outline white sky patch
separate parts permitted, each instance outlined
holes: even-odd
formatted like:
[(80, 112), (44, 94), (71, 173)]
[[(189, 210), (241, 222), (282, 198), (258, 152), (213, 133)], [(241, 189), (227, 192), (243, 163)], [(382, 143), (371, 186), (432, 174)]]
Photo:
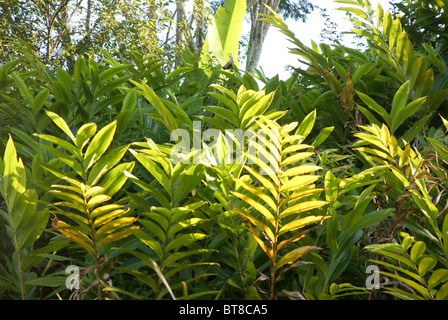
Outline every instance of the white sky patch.
[[(290, 76), (290, 72), (285, 70), (286, 65), (291, 65), (297, 67), (301, 65), (298, 61), (299, 56), (294, 54), (290, 54), (289, 51), (293, 44), (288, 41), (286, 36), (281, 33), (276, 27), (271, 26), (268, 32), (264, 45), (258, 68), (262, 69), (268, 78), (272, 77), (279, 73), (280, 80), (285, 80)], [(303, 23), (289, 19), (284, 21), (299, 40), (305, 45), (311, 47), (311, 39), (318, 44), (322, 42), (320, 34), (325, 25), (324, 20), (320, 15), (320, 10), (315, 9), (308, 17), (307, 22)], [(353, 24), (345, 19), (345, 12), (335, 9), (341, 7), (347, 7), (348, 5), (333, 2), (333, 0), (324, 0), (316, 1), (313, 2), (320, 7), (327, 9), (327, 13), (338, 26), (338, 31), (343, 32), (349, 31), (353, 28)], [(385, 12), (391, 8), (388, 0), (371, 0), (372, 7), (376, 9), (378, 1)], [(353, 39), (349, 34), (342, 37), (344, 46), (354, 47), (352, 43)], [(247, 30), (248, 26), (244, 27), (243, 32)]]

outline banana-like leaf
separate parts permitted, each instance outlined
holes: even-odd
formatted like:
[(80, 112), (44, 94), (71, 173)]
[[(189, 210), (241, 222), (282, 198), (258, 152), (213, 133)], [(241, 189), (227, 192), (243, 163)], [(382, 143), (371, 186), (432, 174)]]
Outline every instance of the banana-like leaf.
[(238, 50), (243, 20), (246, 12), (246, 0), (226, 0), (223, 6), (219, 7), (214, 17), (209, 17), (208, 32), (202, 49), (201, 56), (200, 67), (210, 74), (211, 74), (207, 66), (208, 64), (212, 63), (211, 58), (216, 58), (219, 64), (223, 67), (229, 60), (229, 55), (233, 55), (233, 60), (236, 64), (238, 60)]

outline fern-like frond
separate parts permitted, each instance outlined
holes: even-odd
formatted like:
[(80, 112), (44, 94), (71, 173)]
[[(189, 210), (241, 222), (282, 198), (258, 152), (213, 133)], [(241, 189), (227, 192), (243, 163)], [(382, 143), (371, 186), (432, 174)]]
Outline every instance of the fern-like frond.
[(315, 187), (315, 183), (321, 176), (310, 174), (322, 169), (314, 164), (304, 162), (314, 154), (312, 146), (300, 143), (303, 137), (290, 132), (297, 128), (297, 123), (281, 126), (277, 123), (262, 116), (256, 123), (261, 130), (257, 132), (257, 151), (247, 155), (251, 163), (244, 166), (245, 171), (250, 178), (251, 183), (246, 182), (246, 176), (234, 180), (241, 191), (235, 191), (231, 193), (241, 201), (239, 206), (234, 208), (242, 217), (256, 241), (269, 258), (271, 263), (270, 288), (270, 299), (274, 298), (274, 287), (276, 280), (275, 272), (285, 266), (293, 264), (309, 251), (319, 249), (315, 247), (304, 247), (296, 248), (284, 254), (280, 250), (290, 244), (299, 240), (305, 236), (309, 230), (301, 231), (298, 235), (293, 232), (323, 221), (328, 217), (318, 214), (310, 214), (313, 210), (317, 210), (328, 203), (317, 198), (323, 189)]

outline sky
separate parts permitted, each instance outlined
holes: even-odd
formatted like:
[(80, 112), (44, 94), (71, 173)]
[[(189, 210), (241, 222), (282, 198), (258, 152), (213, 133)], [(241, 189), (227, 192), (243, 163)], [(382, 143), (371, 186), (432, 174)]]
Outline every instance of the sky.
[[(285, 66), (289, 65), (298, 66), (300, 65), (297, 59), (300, 56), (288, 53), (292, 45), (282, 33), (272, 25), (267, 34), (259, 64), (259, 68), (261, 67), (265, 74), (269, 78), (279, 74), (280, 80), (286, 80), (289, 76), (291, 72), (285, 71)], [(322, 41), (320, 35), (322, 28), (324, 28), (324, 20), (320, 15), (320, 10), (316, 10), (308, 16), (307, 23), (299, 22), (292, 20), (286, 20), (284, 21), (299, 40), (306, 46), (311, 46), (311, 40), (315, 41), (318, 45)], [(319, 7), (327, 9), (327, 13), (333, 21), (337, 23), (339, 32), (349, 31), (353, 28), (351, 22), (345, 19), (345, 12), (335, 9), (339, 7), (348, 6), (343, 4), (333, 2), (333, 0), (313, 0)], [(378, 1), (383, 8), (385, 12), (391, 8), (388, 0), (370, 0), (373, 8), (376, 8)], [(347, 46), (351, 45), (352, 40), (348, 34), (347, 36), (343, 36), (343, 44)]]

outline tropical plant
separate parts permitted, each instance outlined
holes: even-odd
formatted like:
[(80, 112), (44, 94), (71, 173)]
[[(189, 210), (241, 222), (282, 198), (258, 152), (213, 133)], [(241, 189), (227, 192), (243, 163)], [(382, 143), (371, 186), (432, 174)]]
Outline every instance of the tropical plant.
[(0, 212), (2, 233), (4, 232), (11, 245), (1, 249), (2, 262), (0, 266), (0, 284), (3, 288), (1, 294), (13, 299), (32, 299), (37, 287), (31, 282), (39, 276), (33, 268), (44, 260), (44, 254), (57, 249), (53, 248), (34, 249), (35, 244), (42, 234), (47, 225), (49, 218), (49, 212), (39, 204), (38, 194), (35, 189), (31, 189), (27, 180), (27, 171), (22, 160), (18, 156), (11, 136), (7, 143), (3, 160), (0, 159), (0, 193), (2, 197)]
[(65, 121), (55, 113), (47, 112), (48, 116), (71, 141), (54, 136), (41, 134), (37, 135), (40, 139), (50, 142), (50, 144), (41, 143), (42, 147), (55, 157), (41, 166), (58, 179), (50, 186), (49, 194), (60, 201), (51, 201), (48, 205), (48, 209), (52, 217), (52, 228), (72, 241), (86, 252), (86, 275), (90, 270), (94, 271), (95, 279), (80, 296), (87, 294), (90, 288), (97, 287), (97, 298), (104, 299), (103, 287), (107, 286), (103, 278), (113, 259), (108, 257), (112, 244), (131, 235), (131, 230), (139, 227), (131, 226), (138, 218), (129, 214), (130, 210), (117, 202), (109, 202), (125, 183), (127, 178), (123, 173), (124, 169), (131, 172), (135, 164), (131, 162), (118, 164), (128, 149), (128, 146), (121, 146), (105, 153), (112, 143), (117, 124), (113, 122), (98, 131), (95, 123), (88, 123), (82, 126), (74, 135)]
[[(149, 286), (155, 299), (161, 299), (169, 292), (173, 298), (180, 298), (174, 292), (181, 291), (184, 299), (191, 299), (204, 295), (217, 294), (213, 290), (189, 292), (188, 288), (193, 287), (203, 278), (212, 276), (204, 271), (205, 267), (212, 264), (204, 259), (212, 252), (200, 244), (209, 236), (201, 230), (201, 224), (206, 222), (207, 218), (198, 213), (198, 209), (205, 205), (204, 201), (197, 200), (193, 197), (187, 198), (199, 184), (204, 175), (204, 168), (201, 164), (190, 163), (194, 158), (176, 163), (169, 157), (170, 150), (166, 151), (166, 147), (157, 145), (149, 138), (146, 143), (135, 143), (139, 148), (129, 150), (146, 171), (155, 179), (151, 182), (146, 182), (125, 171), (126, 176), (139, 187), (139, 192), (128, 194), (134, 205), (142, 213), (139, 222), (144, 229), (131, 231), (148, 249), (138, 250), (122, 250), (137, 257), (158, 274), (158, 282), (154, 281), (151, 276), (140, 271), (121, 268), (120, 270), (130, 273)], [(182, 270), (189, 269), (192, 275), (186, 278), (182, 277)]]
[[(363, 267), (353, 261), (356, 245), (365, 235), (365, 230), (379, 224), (390, 216), (393, 210), (390, 208), (378, 210), (372, 202), (376, 185), (380, 180), (371, 178), (375, 171), (380, 169), (375, 167), (347, 177), (338, 178), (329, 170), (325, 175), (325, 199), (329, 203), (327, 212), (328, 218), (315, 241), (315, 245), (324, 246), (329, 250), (322, 252), (318, 255), (312, 252), (306, 260), (314, 263), (303, 273), (304, 279), (303, 295), (308, 299), (336, 299), (349, 295), (360, 295), (368, 293), (362, 281), (352, 284), (352, 281), (342, 282), (348, 269), (352, 269), (358, 275), (363, 275)], [(351, 193), (351, 201), (345, 201)], [(369, 186), (363, 190), (364, 186)]]
[(213, 59), (216, 59), (218, 64), (224, 67), (228, 62), (233, 63), (237, 66), (239, 62), (238, 57), (238, 50), (243, 20), (246, 12), (246, 1), (230, 0), (226, 0), (223, 5), (219, 7), (217, 11), (213, 17), (209, 17), (208, 29), (204, 44), (202, 48), (201, 57), (199, 67), (209, 71), (205, 73), (210, 73), (208, 66), (209, 64), (213, 65)]
[(312, 146), (300, 143), (303, 137), (298, 134), (289, 134), (299, 125), (295, 123), (281, 127), (274, 121), (262, 117), (257, 122), (264, 132), (255, 134), (258, 140), (257, 154), (248, 153), (247, 158), (256, 166), (245, 165), (244, 169), (249, 174), (235, 180), (244, 192), (238, 190), (231, 193), (241, 200), (241, 205), (233, 207), (242, 217), (259, 246), (269, 258), (269, 275), (263, 275), (264, 280), (268, 280), (269, 286), (268, 299), (274, 299), (278, 294), (275, 289), (276, 284), (287, 271), (304, 263), (298, 259), (309, 252), (320, 248), (313, 246), (298, 246), (291, 250), (285, 249), (304, 237), (316, 227), (294, 232), (314, 223), (321, 222), (328, 217), (318, 214), (311, 213), (328, 203), (317, 198), (322, 189), (314, 187), (314, 183), (320, 176), (308, 174), (320, 169), (316, 165), (303, 163), (304, 160), (313, 155), (313, 151), (305, 151), (312, 149)]
[[(391, 279), (399, 280), (395, 283), (390, 281), (382, 288), (389, 294), (404, 300), (448, 300), (448, 271), (446, 261), (446, 247), (442, 248), (445, 254), (440, 254), (429, 249), (426, 245), (424, 241), (418, 241), (412, 236), (406, 233), (402, 233), (402, 243), (373, 244), (364, 248), (380, 255), (384, 258), (380, 260), (372, 260), (373, 263), (380, 265), (385, 269), (379, 273)], [(447, 220), (445, 217), (444, 227), (441, 231), (446, 234), (448, 226)], [(443, 240), (446, 241), (446, 235)]]
[[(422, 299), (433, 300), (447, 299), (447, 289), (448, 273), (446, 261), (447, 257), (447, 234), (448, 222), (447, 215), (444, 209), (439, 211), (437, 207), (441, 193), (446, 187), (446, 180), (444, 175), (440, 175), (441, 167), (434, 160), (430, 149), (434, 148), (438, 159), (446, 160), (446, 147), (441, 140), (426, 138), (431, 143), (426, 148), (428, 155), (424, 158), (407, 145), (403, 151), (397, 146), (392, 135), (389, 140), (391, 145), (400, 155), (399, 161), (393, 167), (391, 157), (387, 160), (376, 160), (384, 161), (393, 174), (396, 186), (392, 188), (396, 193), (396, 217), (392, 226), (392, 231), (397, 228), (400, 223), (416, 236), (403, 232), (399, 235), (403, 238), (401, 244), (393, 243), (367, 245), (366, 249), (382, 256), (381, 260), (371, 261), (382, 266), (388, 271), (380, 271), (384, 275), (399, 281), (393, 288), (390, 284), (384, 287), (386, 292), (402, 299), (418, 300)], [(417, 221), (410, 217), (420, 214)], [(434, 189), (437, 193), (431, 193)], [(405, 290), (397, 287), (402, 286)]]

